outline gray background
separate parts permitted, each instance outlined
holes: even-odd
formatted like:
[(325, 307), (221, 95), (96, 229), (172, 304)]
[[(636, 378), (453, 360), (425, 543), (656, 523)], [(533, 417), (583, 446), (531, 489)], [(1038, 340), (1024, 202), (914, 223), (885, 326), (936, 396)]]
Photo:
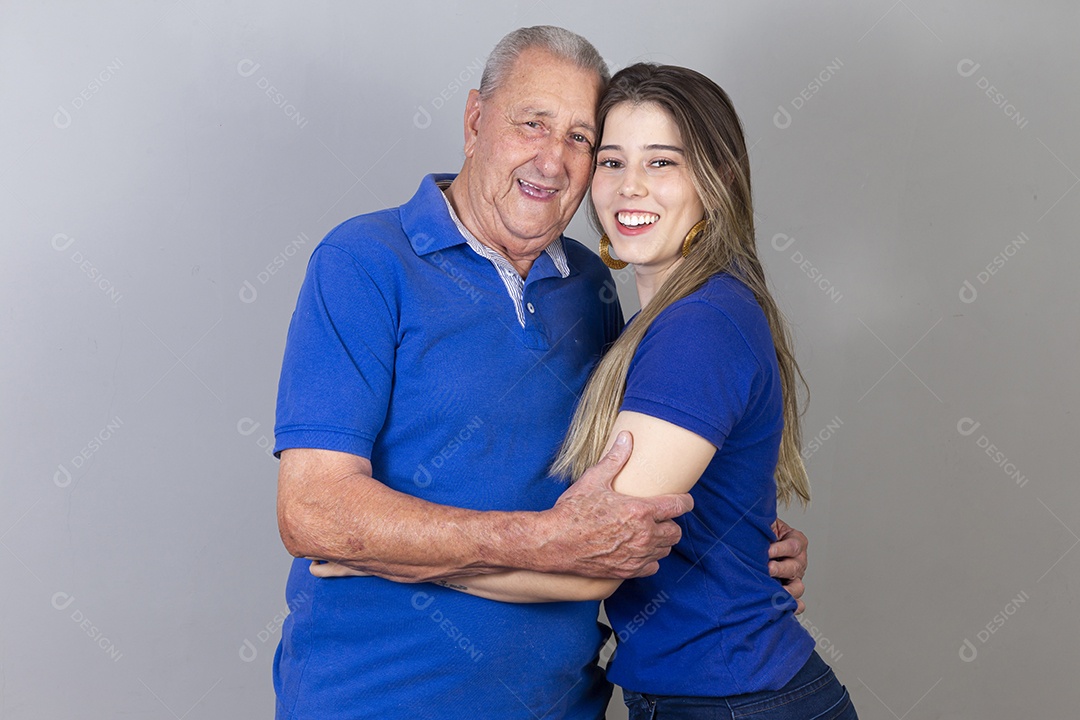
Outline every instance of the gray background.
[[(282, 344), (308, 255), (328, 229), (350, 216), (406, 201), (425, 172), (456, 170), (461, 160), (463, 100), (491, 46), (514, 26), (562, 24), (589, 37), (615, 68), (643, 58), (705, 71), (730, 92), (745, 122), (755, 176), (760, 254), (797, 334), (798, 356), (814, 393), (804, 426), (815, 497), (811, 510), (784, 514), (811, 537), (807, 623), (866, 718), (1064, 718), (1080, 704), (1077, 588), (1080, 498), (1075, 479), (1077, 380), (1076, 283), (1080, 154), (1076, 4), (891, 0), (859, 2), (583, 3), (562, 0), (369, 4), (182, 0), (162, 3), (3, 3), (0, 7), (0, 267), (4, 345), (0, 366), (4, 470), (0, 522), (0, 715), (4, 718), (268, 718), (274, 708), (269, 669), (280, 626), (288, 558), (277, 537), (274, 509), (276, 462), (268, 453)], [(570, 233), (591, 244), (595, 237), (579, 215)]]

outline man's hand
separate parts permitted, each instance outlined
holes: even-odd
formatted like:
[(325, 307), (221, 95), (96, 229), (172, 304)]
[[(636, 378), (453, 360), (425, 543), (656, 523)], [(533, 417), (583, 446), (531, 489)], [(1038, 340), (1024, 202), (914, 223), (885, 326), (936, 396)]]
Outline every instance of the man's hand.
[(808, 538), (801, 532), (791, 527), (778, 518), (772, 527), (777, 540), (769, 546), (769, 572), (772, 577), (778, 578), (787, 591), (795, 598), (798, 604), (796, 614), (802, 613), (806, 606), (801, 598), (806, 590), (802, 579), (806, 571), (808, 560)]
[(543, 551), (551, 563), (546, 572), (559, 572), (588, 577), (624, 579), (652, 575), (658, 571), (660, 561), (681, 538), (681, 530), (672, 519), (692, 510), (693, 501), (689, 494), (673, 494), (642, 498), (619, 494), (613, 490), (613, 481), (630, 456), (633, 442), (630, 433), (622, 432), (606, 455), (563, 494), (552, 509), (545, 512), (552, 531)]

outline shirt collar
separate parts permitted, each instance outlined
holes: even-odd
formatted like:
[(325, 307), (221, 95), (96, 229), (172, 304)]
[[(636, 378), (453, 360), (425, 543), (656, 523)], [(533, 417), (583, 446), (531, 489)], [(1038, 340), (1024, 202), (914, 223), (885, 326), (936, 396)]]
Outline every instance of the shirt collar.
[[(536, 268), (538, 277), (549, 277), (557, 274), (564, 279), (569, 276), (569, 268), (561, 236), (547, 246), (532, 267)], [(459, 232), (473, 250), (492, 261), (502, 264), (511, 265), (509, 261), (494, 250), (482, 244), (460, 220), (445, 194), (445, 188), (442, 188), (447, 209)], [(539, 268), (537, 264), (546, 254), (554, 268), (544, 267), (542, 262)], [(530, 271), (530, 277), (534, 272)]]
[[(402, 209), (402, 225), (415, 251), (420, 256), (465, 243), (484, 256), (486, 247), (460, 221), (443, 190), (455, 179), (456, 174), (432, 174), (425, 177), (415, 195)], [(548, 262), (540, 262), (540, 267), (534, 266), (540, 277), (559, 276), (565, 279), (571, 274), (562, 237), (560, 236), (547, 246), (537, 261), (546, 255)], [(439, 203), (436, 193), (445, 209), (444, 214), (431, 206)]]
[(440, 188), (438, 183), (449, 183), (455, 178), (456, 174), (429, 174), (423, 179), (417, 191), (409, 201), (400, 208), (401, 224), (415, 252), (421, 256), (465, 243), (466, 239), (461, 235), (450, 215), (445, 209), (445, 197)]

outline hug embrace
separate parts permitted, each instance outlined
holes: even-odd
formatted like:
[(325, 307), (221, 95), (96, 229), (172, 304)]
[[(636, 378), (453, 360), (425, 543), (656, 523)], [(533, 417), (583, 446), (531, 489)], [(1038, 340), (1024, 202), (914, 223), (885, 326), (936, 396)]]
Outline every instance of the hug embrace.
[[(770, 292), (756, 250), (748, 154), (740, 121), (726, 92), (700, 73), (676, 66), (635, 64), (611, 77), (598, 52), (583, 37), (545, 25), (511, 32), (491, 52), (479, 88), (469, 92), (464, 115), (465, 162), (457, 175), (428, 175), (407, 204), (347, 220), (329, 233), (313, 254), (289, 332), (278, 397), (275, 452), (280, 458), (278, 513), (282, 537), (294, 560), (286, 592), (293, 601), (273, 666), (278, 718), (602, 718), (614, 683), (621, 685), (631, 718), (856, 719), (850, 698), (798, 621), (807, 538), (777, 519), (777, 502), (809, 501), (809, 486), (800, 455), (800, 374), (785, 322)], [(612, 272), (631, 266), (642, 310), (626, 323), (610, 292)], [(600, 256), (562, 233), (588, 191)], [(612, 630), (596, 623), (601, 600), (619, 640), (606, 674), (597, 659)]]

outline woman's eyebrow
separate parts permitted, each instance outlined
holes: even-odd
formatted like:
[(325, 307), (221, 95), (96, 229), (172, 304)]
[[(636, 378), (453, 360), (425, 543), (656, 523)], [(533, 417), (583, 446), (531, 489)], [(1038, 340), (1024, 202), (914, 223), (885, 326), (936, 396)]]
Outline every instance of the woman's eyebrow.
[[(663, 150), (677, 152), (681, 154), (685, 154), (683, 149), (677, 146), (661, 144), (651, 144), (644, 147), (645, 150)], [(598, 151), (604, 151), (608, 150), (622, 152), (622, 146), (610, 144), (608, 145), (604, 145), (598, 148)]]
[(682, 154), (685, 152), (681, 147), (669, 145), (661, 144), (652, 144), (645, 147), (646, 150), (662, 150), (676, 152)]

